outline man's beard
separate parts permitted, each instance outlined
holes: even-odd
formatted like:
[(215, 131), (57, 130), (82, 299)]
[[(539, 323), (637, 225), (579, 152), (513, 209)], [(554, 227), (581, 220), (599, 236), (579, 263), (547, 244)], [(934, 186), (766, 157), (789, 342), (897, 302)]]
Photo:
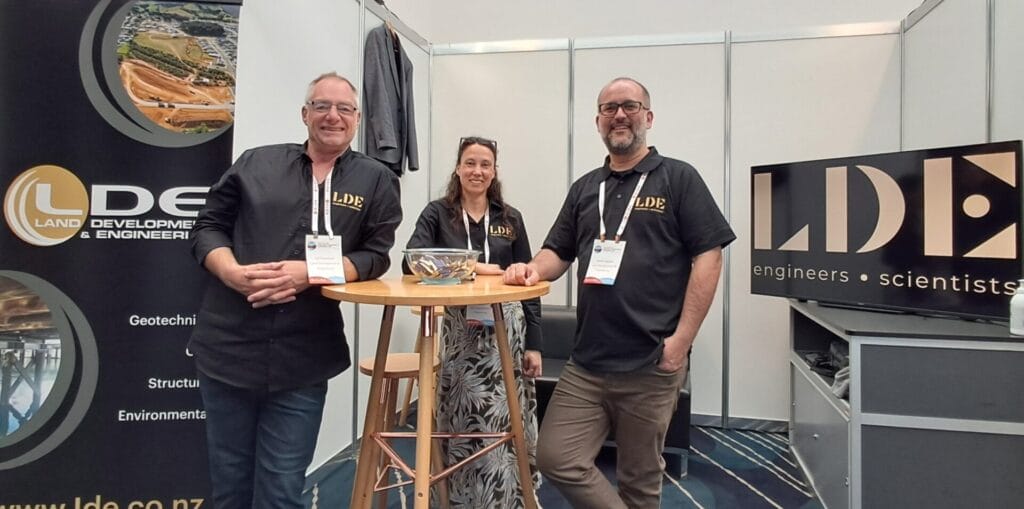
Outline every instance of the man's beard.
[(632, 138), (627, 142), (620, 141), (618, 142), (613, 141), (612, 137), (614, 133), (614, 126), (604, 138), (604, 142), (610, 154), (617, 155), (628, 155), (633, 153), (640, 148), (644, 146), (645, 142), (645, 137), (642, 133), (638, 133), (636, 128), (630, 124), (629, 129)]

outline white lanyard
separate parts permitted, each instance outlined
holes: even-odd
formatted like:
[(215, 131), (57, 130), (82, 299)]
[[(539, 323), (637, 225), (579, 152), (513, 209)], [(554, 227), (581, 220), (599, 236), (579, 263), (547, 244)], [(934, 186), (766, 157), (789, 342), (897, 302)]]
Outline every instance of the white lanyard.
[[(649, 173), (644, 172), (641, 176), (635, 188), (622, 218), (617, 232), (614, 239), (618, 243), (625, 228), (639, 193)], [(603, 216), (605, 197), (605, 181), (601, 181), (599, 188), (599, 211), (600, 233), (600, 240), (604, 242), (606, 235), (606, 229)]]
[[(490, 253), (489, 244), (489, 208), (484, 215), (484, 228), (485, 232), (484, 243), (484, 263), (489, 263), (489, 257)], [(467, 249), (473, 250), (473, 248), (471, 240), (469, 218), (468, 214), (464, 208), (463, 208), (462, 212), (465, 228), (467, 235)]]
[[(330, 237), (333, 237), (333, 231), (331, 221), (331, 208), (330, 204), (331, 184), (333, 169), (325, 177), (324, 185), (325, 189), (324, 196), (324, 218), (326, 231)], [(314, 175), (312, 178), (312, 205), (311, 222), (313, 234), (318, 236), (319, 210), (319, 186)]]

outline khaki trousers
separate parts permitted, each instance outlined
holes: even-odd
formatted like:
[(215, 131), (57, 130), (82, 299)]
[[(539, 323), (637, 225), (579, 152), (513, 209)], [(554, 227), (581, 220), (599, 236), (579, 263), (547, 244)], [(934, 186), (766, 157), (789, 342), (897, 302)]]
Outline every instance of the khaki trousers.
[[(544, 416), (539, 435), (537, 462), (540, 470), (559, 490), (575, 509), (659, 508), (664, 464), (662, 456), (666, 432), (678, 401), (678, 393), (684, 381), (684, 369), (669, 374), (654, 367), (631, 373), (596, 373), (587, 371), (570, 361), (562, 372)], [(614, 432), (617, 449), (617, 491), (595, 465), (595, 459), (610, 431)]]

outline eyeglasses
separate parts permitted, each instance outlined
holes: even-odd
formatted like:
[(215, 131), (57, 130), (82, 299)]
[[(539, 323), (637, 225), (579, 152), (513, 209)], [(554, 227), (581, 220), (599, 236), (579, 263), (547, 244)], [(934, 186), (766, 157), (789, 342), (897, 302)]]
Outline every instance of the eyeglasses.
[(355, 106), (345, 103), (339, 103), (335, 104), (329, 101), (323, 100), (313, 100), (306, 102), (314, 112), (318, 114), (327, 114), (331, 111), (332, 107), (336, 109), (339, 115), (350, 116), (354, 114), (357, 110)]
[(622, 109), (625, 114), (630, 115), (635, 114), (644, 109), (649, 109), (640, 102), (636, 101), (626, 101), (621, 103), (611, 102), (603, 103), (598, 105), (598, 111), (601, 116), (610, 117), (615, 116), (620, 108)]
[(459, 146), (461, 154), (463, 148), (464, 148), (468, 145), (478, 144), (490, 148), (493, 153), (497, 154), (497, 142), (494, 140), (473, 136), (468, 137), (461, 137)]

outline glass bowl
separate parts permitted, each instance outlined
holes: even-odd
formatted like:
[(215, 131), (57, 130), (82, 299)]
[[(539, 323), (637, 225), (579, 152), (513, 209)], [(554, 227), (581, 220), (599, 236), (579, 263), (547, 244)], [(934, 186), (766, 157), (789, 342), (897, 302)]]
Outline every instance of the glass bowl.
[(421, 248), (403, 250), (406, 262), (413, 274), (419, 277), (424, 284), (445, 285), (459, 284), (461, 280), (469, 278), (474, 272), (480, 251), (465, 249), (443, 248)]

